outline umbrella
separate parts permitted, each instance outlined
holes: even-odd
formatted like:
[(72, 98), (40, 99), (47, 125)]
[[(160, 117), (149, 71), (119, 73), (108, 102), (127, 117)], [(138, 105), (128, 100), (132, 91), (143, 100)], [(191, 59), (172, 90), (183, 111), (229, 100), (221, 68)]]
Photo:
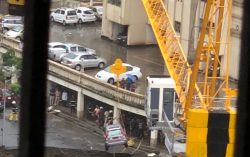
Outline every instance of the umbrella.
[(136, 77), (130, 74), (126, 74), (127, 78), (125, 79), (129, 79), (133, 82), (136, 82)]

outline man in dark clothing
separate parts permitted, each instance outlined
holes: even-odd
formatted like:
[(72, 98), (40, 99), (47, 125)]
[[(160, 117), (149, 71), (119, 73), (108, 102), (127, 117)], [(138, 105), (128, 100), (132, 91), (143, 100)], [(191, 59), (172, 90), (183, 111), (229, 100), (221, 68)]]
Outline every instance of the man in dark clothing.
[(99, 126), (102, 127), (104, 123), (104, 111), (102, 106), (100, 107), (99, 118)]
[(55, 99), (55, 89), (56, 88), (52, 87), (49, 92), (50, 100), (49, 106), (50, 104), (50, 106), (54, 105)]

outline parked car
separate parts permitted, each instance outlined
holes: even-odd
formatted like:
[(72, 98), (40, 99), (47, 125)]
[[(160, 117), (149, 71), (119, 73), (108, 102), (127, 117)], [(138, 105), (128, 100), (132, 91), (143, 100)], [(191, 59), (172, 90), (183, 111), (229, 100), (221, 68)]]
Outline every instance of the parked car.
[(96, 17), (93, 11), (90, 9), (86, 7), (78, 7), (76, 10), (78, 17), (78, 23), (80, 23), (80, 24), (84, 22), (92, 22), (96, 21)]
[(13, 28), (19, 26), (23, 26), (24, 20), (23, 22), (23, 17), (19, 16), (5, 15), (2, 20), (1, 25), (2, 33), (4, 33)]
[(98, 20), (102, 20), (103, 10), (103, 6), (93, 6), (88, 8), (92, 9), (95, 15)]
[(16, 97), (15, 94), (8, 89), (0, 89), (0, 100), (1, 104), (4, 104), (4, 96), (6, 96), (6, 107), (12, 106), (13, 105), (13, 101), (16, 101)]
[(100, 68), (101, 69), (105, 67), (106, 63), (107, 63), (105, 59), (91, 54), (81, 53), (77, 52), (79, 53), (70, 53), (63, 57), (61, 63), (62, 64), (69, 67), (76, 69), (78, 71), (82, 70), (81, 69), (81, 68), (96, 67)]
[(65, 48), (68, 54), (69, 53), (81, 52), (95, 55), (96, 53), (97, 52), (93, 49), (82, 46), (77, 44), (69, 43), (65, 43), (64, 46), (65, 44)]
[(120, 125), (116, 124), (112, 125), (109, 125), (105, 127), (104, 135), (105, 141), (105, 149), (107, 152), (110, 146), (121, 145), (125, 145), (123, 146), (128, 147), (128, 144), (126, 135), (125, 131)]
[(5, 37), (6, 36), (10, 38), (12, 38), (20, 41), (23, 40), (24, 27), (21, 25), (22, 26), (17, 26), (12, 28), (8, 31), (5, 33)]
[(67, 8), (59, 8), (61, 9), (56, 9), (55, 11), (51, 13), (50, 18), (51, 21), (53, 22), (53, 21), (61, 23), (65, 26), (65, 25), (70, 24), (76, 24), (78, 22), (78, 18), (76, 12), (76, 10), (75, 9)]
[(49, 58), (55, 61), (61, 62), (61, 59), (66, 55), (69, 53), (75, 53), (80, 52), (88, 54), (92, 54), (95, 55), (96, 53), (96, 51), (92, 49), (76, 44), (69, 43), (63, 44), (65, 43), (56, 42), (52, 42), (50, 43), (49, 44)]
[[(110, 69), (111, 65), (105, 68), (105, 69), (98, 72), (95, 76), (95, 78), (99, 79), (100, 81), (109, 83), (114, 84), (117, 80), (116, 74), (112, 73)], [(133, 66), (129, 64), (125, 63), (121, 64), (126, 67), (126, 72), (119, 75), (118, 81), (121, 81), (123, 78), (126, 80), (126, 78), (130, 75), (134, 76), (136, 79), (137, 80), (142, 77), (142, 74), (139, 67)]]
[(117, 38), (116, 38), (119, 43), (123, 44), (127, 44), (127, 33), (123, 32), (121, 34), (120, 32), (117, 36)]

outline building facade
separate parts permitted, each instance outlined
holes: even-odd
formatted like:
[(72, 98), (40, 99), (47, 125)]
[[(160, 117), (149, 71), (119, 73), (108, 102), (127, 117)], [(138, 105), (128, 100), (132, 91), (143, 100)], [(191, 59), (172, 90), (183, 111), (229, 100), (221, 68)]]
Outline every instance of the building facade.
[[(103, 2), (104, 10), (102, 26), (102, 35), (112, 40), (116, 40), (120, 33), (121, 34), (126, 37), (126, 45), (138, 45), (157, 44), (141, 0), (104, 0)], [(203, 15), (205, 10), (204, 4), (206, 0), (164, 0), (165, 6), (172, 20), (173, 25), (177, 34), (180, 36), (180, 40), (184, 51), (188, 57), (188, 59), (192, 61), (197, 43)], [(232, 10), (231, 29), (231, 43), (230, 63), (234, 63), (229, 65), (229, 76), (233, 79), (237, 80), (238, 76), (239, 66), (241, 29), (242, 25), (243, 0), (233, 0), (232, 4), (233, 6)], [(226, 57), (222, 50), (220, 55), (222, 63)], [(222, 38), (225, 39), (226, 35), (227, 29), (223, 29)], [(225, 71), (223, 66), (221, 72), (222, 76)], [(221, 50), (225, 49), (222, 43)], [(226, 66), (226, 63), (222, 64)]]

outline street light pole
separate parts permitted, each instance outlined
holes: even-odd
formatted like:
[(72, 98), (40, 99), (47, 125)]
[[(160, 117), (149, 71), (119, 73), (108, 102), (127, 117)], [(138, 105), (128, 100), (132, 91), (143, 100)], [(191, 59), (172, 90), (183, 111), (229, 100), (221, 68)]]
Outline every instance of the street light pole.
[(4, 90), (3, 94), (4, 98), (4, 104), (3, 119), (3, 138), (2, 136), (3, 140), (3, 146), (5, 146), (5, 124), (6, 118), (5, 118), (6, 104), (6, 89), (7, 91), (6, 86), (7, 82), (11, 80), (5, 80), (4, 83)]

